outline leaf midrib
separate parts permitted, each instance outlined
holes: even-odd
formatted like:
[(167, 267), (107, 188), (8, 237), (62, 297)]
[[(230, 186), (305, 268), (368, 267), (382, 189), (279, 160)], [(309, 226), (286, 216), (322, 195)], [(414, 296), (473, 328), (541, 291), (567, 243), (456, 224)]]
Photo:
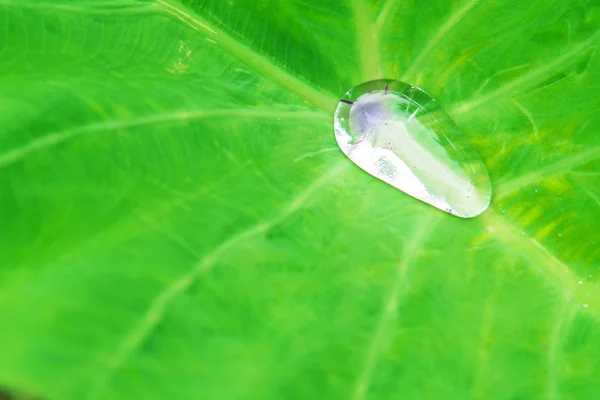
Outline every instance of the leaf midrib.
[(369, 11), (367, 8), (364, 0), (351, 0), (356, 28), (355, 30), (356, 40), (358, 44), (358, 50), (360, 61), (363, 82), (364, 81), (375, 79), (380, 77), (380, 69), (379, 48), (378, 37), (375, 24), (371, 20)]

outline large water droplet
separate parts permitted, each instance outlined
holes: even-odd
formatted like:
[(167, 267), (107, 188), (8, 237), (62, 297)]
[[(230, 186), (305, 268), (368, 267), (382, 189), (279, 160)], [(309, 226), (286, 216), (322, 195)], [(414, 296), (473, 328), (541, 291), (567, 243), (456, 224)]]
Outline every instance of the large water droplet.
[(465, 218), (477, 216), (488, 208), (491, 197), (491, 186), (486, 167), (464, 133), (432, 97), (420, 88), (395, 80), (377, 80), (364, 83), (353, 88), (344, 95), (335, 112), (334, 123), (336, 140), (343, 152), (356, 164), (370, 174), (416, 198), (451, 214)]

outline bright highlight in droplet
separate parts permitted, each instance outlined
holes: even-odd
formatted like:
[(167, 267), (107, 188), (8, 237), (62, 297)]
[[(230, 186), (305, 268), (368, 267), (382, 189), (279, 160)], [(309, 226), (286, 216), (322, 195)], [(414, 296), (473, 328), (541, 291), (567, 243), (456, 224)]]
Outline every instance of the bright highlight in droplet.
[(422, 201), (451, 214), (465, 218), (475, 217), (487, 209), (491, 199), (491, 186), (487, 170), (480, 157), (464, 133), (432, 97), (420, 88), (393, 80), (377, 80), (364, 83), (353, 88), (344, 95), (335, 112), (334, 125), (337, 143), (344, 153), (358, 166), (373, 176)]

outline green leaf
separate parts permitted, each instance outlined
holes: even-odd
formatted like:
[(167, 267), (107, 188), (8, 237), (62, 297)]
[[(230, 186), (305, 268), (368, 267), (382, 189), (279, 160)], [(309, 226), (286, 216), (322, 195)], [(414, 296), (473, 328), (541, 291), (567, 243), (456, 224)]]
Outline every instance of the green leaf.
[[(0, 0), (0, 329), (0, 387), (49, 399), (384, 399), (595, 399), (600, 389), (600, 275), (600, 135), (600, 55), (600, 5), (597, 0), (379, 0), (198, 0), (194, 1), (66, 0)], [(432, 94), (464, 130), (486, 163), (493, 185), (493, 206), (476, 220), (462, 220), (425, 205), (359, 170), (336, 147), (331, 119), (339, 96), (358, 83), (377, 78), (395, 79), (418, 85)]]

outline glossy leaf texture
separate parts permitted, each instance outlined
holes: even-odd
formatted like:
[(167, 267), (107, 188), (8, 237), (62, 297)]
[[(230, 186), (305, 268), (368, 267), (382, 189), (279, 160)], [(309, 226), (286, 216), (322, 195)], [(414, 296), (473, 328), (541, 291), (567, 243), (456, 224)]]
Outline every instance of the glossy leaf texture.
[[(600, 286), (600, 184), (600, 96), (600, 4), (595, 0), (381, 0), (294, 0), (98, 1), (0, 0), (0, 373), (3, 389), (49, 399), (368, 399), (594, 399), (600, 390)], [(341, 95), (361, 82), (386, 78), (416, 84), (432, 95), (467, 135), (489, 169), (493, 190), (491, 209), (473, 220), (461, 220), (417, 201), (360, 170), (336, 147), (332, 114)]]

